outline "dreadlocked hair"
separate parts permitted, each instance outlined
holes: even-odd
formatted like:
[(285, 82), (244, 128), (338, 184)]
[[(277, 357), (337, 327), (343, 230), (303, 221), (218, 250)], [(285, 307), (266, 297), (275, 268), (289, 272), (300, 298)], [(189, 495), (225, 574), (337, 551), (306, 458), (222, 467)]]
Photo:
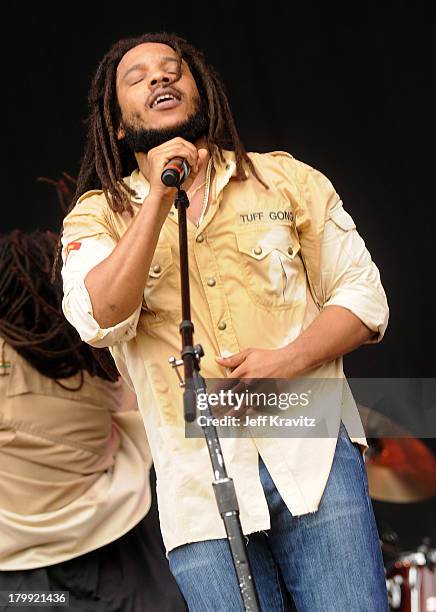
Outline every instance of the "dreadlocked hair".
[(93, 78), (88, 98), (89, 114), (87, 121), (87, 136), (84, 153), (77, 179), (77, 187), (72, 203), (72, 207), (82, 194), (93, 189), (102, 189), (113, 211), (120, 213), (126, 211), (133, 215), (133, 209), (129, 197), (135, 193), (122, 179), (137, 167), (135, 156), (117, 136), (121, 115), (116, 94), (116, 73), (118, 65), (124, 55), (133, 47), (148, 42), (168, 45), (176, 52), (180, 60), (179, 71), (183, 59), (187, 63), (196, 82), (200, 97), (204, 101), (209, 120), (207, 139), (209, 152), (224, 161), (222, 149), (227, 148), (235, 152), (236, 172), (236, 180), (246, 180), (245, 167), (249, 169), (260, 183), (268, 190), (268, 187), (257, 173), (253, 163), (247, 154), (237, 131), (223, 83), (215, 69), (207, 64), (203, 53), (175, 34), (161, 32), (144, 34), (135, 38), (123, 39), (114, 44), (101, 61)]
[(57, 236), (50, 232), (35, 231), (30, 233), (14, 230), (8, 234), (0, 235), (0, 336), (40, 373), (55, 380), (62, 387), (69, 388), (62, 384), (62, 380), (81, 373), (81, 381), (77, 391), (83, 385), (83, 372), (87, 371), (91, 376), (97, 376), (105, 380), (115, 381), (120, 377), (113, 360), (105, 359), (104, 365), (91, 347), (82, 341), (75, 330), (64, 317), (61, 306), (62, 298), (62, 285), (59, 272), (52, 283), (50, 276), (57, 243)]

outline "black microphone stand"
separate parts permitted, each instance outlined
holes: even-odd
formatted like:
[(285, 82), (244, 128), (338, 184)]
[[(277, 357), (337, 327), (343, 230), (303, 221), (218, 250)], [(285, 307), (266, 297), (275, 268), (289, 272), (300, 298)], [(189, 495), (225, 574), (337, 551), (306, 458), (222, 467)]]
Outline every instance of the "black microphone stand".
[[(212, 425), (202, 425), (211, 461), (214, 476), (213, 487), (219, 511), (224, 523), (242, 598), (244, 609), (251, 612), (260, 612), (260, 606), (246, 550), (244, 537), (239, 517), (239, 508), (233, 481), (228, 477), (216, 428)], [(181, 290), (182, 308), (182, 320), (180, 327), (182, 342), (181, 361), (171, 356), (169, 361), (179, 377), (180, 385), (184, 387), (184, 417), (186, 422), (193, 422), (196, 416), (197, 394), (206, 394), (206, 384), (200, 373), (200, 359), (205, 355), (201, 345), (193, 345), (194, 326), (191, 320), (187, 234), (187, 218), (186, 211), (189, 206), (189, 200), (186, 192), (176, 185), (179, 189), (175, 204), (178, 211)], [(202, 412), (207, 418), (202, 420), (210, 424), (212, 416), (209, 403)], [(177, 367), (184, 365), (184, 382), (180, 376)]]

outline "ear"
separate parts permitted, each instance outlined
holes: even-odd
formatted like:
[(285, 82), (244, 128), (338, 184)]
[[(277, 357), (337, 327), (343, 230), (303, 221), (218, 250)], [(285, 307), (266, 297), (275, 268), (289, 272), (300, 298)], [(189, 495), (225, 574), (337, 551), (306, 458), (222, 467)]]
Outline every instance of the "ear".
[(117, 139), (120, 140), (124, 139), (125, 137), (125, 131), (122, 125), (123, 124), (120, 124), (117, 131)]

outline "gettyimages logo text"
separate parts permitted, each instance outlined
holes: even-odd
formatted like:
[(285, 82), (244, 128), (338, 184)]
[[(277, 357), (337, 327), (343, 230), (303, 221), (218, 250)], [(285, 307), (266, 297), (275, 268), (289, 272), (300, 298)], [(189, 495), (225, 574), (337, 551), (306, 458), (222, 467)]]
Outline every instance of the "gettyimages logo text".
[(249, 408), (259, 409), (260, 408), (277, 408), (284, 411), (290, 408), (301, 407), (305, 407), (309, 406), (311, 390), (299, 393), (292, 393), (286, 392), (280, 393), (252, 392), (247, 389), (242, 392), (235, 392), (230, 389), (222, 389), (217, 392), (207, 393), (199, 393), (197, 396), (197, 407), (200, 411), (208, 409), (208, 406), (213, 408), (218, 406), (234, 410), (239, 410)]

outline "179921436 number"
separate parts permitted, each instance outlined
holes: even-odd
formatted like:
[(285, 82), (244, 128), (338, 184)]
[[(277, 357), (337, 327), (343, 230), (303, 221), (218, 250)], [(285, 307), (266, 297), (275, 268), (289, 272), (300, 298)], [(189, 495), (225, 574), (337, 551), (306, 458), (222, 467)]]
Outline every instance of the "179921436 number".
[(11, 607), (16, 606), (21, 606), (44, 605), (56, 604), (60, 606), (69, 606), (69, 593), (66, 591), (24, 591), (20, 592), (4, 591), (0, 591), (0, 605), (7, 605)]

